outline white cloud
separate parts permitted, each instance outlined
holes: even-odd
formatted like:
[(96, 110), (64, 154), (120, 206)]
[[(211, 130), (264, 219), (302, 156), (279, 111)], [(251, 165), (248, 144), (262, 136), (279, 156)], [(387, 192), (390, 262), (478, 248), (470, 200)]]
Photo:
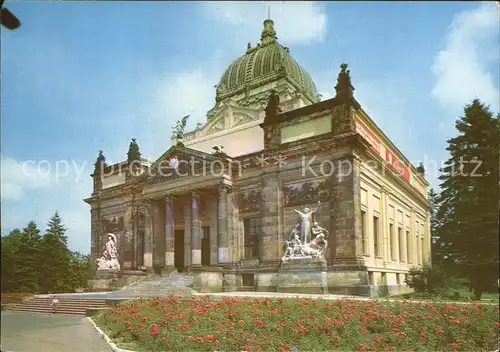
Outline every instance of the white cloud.
[(433, 70), (437, 80), (432, 92), (435, 98), (456, 117), (461, 111), (464, 105), (476, 97), (484, 102), (491, 105), (494, 110), (499, 111), (499, 89), (495, 85), (493, 76), (488, 70), (488, 65), (494, 60), (493, 64), (498, 65), (498, 38), (500, 29), (499, 16), (499, 6), (493, 3), (483, 3), (477, 8), (471, 11), (461, 13), (454, 20), (451, 25), (447, 36), (445, 48), (438, 53), (435, 59)]
[(187, 131), (195, 128), (197, 122), (206, 122), (206, 112), (214, 106), (215, 86), (219, 75), (206, 70), (195, 69), (191, 71), (182, 72), (172, 75), (163, 75), (151, 84), (151, 97), (144, 109), (147, 113), (145, 117), (141, 122), (136, 134), (144, 158), (156, 159), (171, 146), (172, 127), (176, 121), (187, 115), (191, 115), (188, 121)]
[(215, 19), (220, 22), (234, 26), (229, 30), (239, 29), (233, 33), (238, 44), (244, 43), (249, 41), (253, 43), (259, 39), (258, 36), (262, 29), (262, 23), (267, 17), (269, 7), (271, 11), (271, 17), (275, 23), (275, 27), (280, 42), (288, 44), (302, 44), (317, 41), (322, 41), (326, 33), (326, 26), (327, 16), (322, 5), (315, 2), (298, 2), (300, 1), (278, 2), (253, 1), (251, 2), (208, 2), (204, 3), (211, 19)]
[(52, 178), (47, 165), (37, 163), (33, 161), (29, 161), (19, 162), (10, 158), (2, 158), (1, 163), (1, 168), (2, 178), (1, 182), (2, 200), (20, 200), (28, 191), (35, 190), (40, 188), (47, 187), (51, 184)]
[(90, 219), (89, 206), (83, 202), (83, 198), (88, 197), (92, 186), (92, 180), (88, 175), (90, 166), (81, 160), (66, 161), (69, 168), (64, 167), (62, 161), (51, 162), (47, 161), (20, 161), (10, 158), (2, 158), (2, 165), (2, 235), (16, 228), (22, 228), (31, 220), (35, 221), (43, 233), (46, 228), (46, 223), (57, 210), (62, 218), (64, 224), (67, 228), (68, 242), (70, 249), (88, 253), (90, 248)]

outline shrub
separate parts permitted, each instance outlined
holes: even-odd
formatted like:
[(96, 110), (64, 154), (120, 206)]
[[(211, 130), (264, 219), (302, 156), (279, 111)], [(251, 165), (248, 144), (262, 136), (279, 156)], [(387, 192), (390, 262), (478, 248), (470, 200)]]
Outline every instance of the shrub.
[(410, 269), (406, 283), (409, 287), (413, 288), (418, 292), (427, 292), (431, 294), (436, 293), (437, 290), (445, 285), (445, 281), (443, 272), (440, 269), (432, 267), (426, 264), (421, 267), (414, 267)]

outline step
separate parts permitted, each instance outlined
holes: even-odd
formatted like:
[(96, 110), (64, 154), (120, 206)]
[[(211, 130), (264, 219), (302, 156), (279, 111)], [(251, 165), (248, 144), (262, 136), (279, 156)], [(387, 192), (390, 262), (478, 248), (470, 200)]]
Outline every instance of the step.
[[(104, 306), (107, 304), (105, 303), (85, 303), (75, 302), (77, 303), (69, 302), (59, 302), (59, 306), (64, 306), (68, 305), (75, 306)], [(30, 302), (28, 303), (24, 303), (24, 305), (52, 305), (52, 302)]]
[[(11, 309), (11, 311), (16, 312), (40, 312), (53, 313), (53, 310), (49, 309), (31, 309), (23, 308), (20, 308), (16, 309)], [(85, 314), (87, 310), (83, 310), (79, 309), (81, 310), (58, 310), (57, 313), (78, 314)]]

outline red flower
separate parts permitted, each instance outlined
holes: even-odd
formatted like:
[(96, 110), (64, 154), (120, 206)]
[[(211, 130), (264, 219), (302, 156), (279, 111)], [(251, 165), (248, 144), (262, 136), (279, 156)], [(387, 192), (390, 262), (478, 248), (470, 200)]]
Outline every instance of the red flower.
[(198, 343), (202, 343), (203, 341), (203, 337), (197, 336), (199, 337), (195, 337), (193, 340)]
[(252, 347), (246, 344), (241, 348), (245, 351), (251, 351)]
[(168, 342), (168, 339), (165, 337), (164, 336), (162, 340), (164, 344), (165, 343)]
[(138, 324), (138, 328), (142, 328), (144, 325), (144, 323), (142, 322)]
[(436, 328), (434, 332), (435, 332), (435, 333), (440, 335), (444, 333), (444, 330), (441, 328)]
[(151, 335), (155, 336), (159, 334), (159, 329), (157, 325), (155, 324), (151, 324)]
[(402, 330), (397, 328), (393, 328), (392, 330), (395, 334), (399, 336), (403, 334), (403, 331)]
[(215, 336), (210, 334), (206, 334), (208, 335), (204, 336), (204, 339), (208, 339), (208, 340), (216, 338), (215, 337)]

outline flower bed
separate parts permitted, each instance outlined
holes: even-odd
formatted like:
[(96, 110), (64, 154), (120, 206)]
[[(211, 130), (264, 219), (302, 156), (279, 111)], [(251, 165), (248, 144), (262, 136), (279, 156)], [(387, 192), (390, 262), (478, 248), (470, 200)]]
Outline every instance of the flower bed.
[(1, 293), (1, 304), (19, 304), (23, 302), (23, 300), (29, 298), (33, 296), (33, 293), (21, 293), (15, 292), (17, 293)]
[(96, 317), (96, 323), (116, 342), (132, 343), (138, 351), (343, 351), (490, 351), (497, 339), (499, 331), (498, 305), (459, 305), (401, 302), (384, 302), (349, 300), (330, 301), (303, 299), (261, 299), (227, 298), (222, 299), (198, 298), (184, 299), (174, 296), (149, 300), (140, 299), (117, 307)]

